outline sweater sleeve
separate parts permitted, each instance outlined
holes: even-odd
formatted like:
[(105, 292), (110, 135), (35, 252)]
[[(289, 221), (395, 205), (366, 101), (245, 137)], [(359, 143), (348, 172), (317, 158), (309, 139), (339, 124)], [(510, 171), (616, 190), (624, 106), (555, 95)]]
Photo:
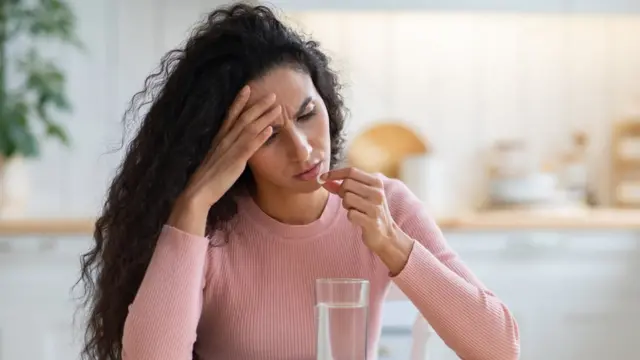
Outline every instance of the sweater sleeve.
[(203, 294), (209, 239), (192, 235), (165, 224), (160, 234), (155, 250), (140, 287), (131, 305), (124, 326), (122, 360), (191, 359), (196, 336), (196, 332), (202, 308)]
[(402, 182), (395, 180), (386, 180), (388, 201), (397, 225), (415, 241), (407, 263), (401, 272), (391, 279), (412, 302), (439, 336), (460, 358), (468, 360), (513, 360), (519, 358), (519, 335), (517, 323), (505, 304), (481, 283), (448, 245), (442, 233), (421, 203)]

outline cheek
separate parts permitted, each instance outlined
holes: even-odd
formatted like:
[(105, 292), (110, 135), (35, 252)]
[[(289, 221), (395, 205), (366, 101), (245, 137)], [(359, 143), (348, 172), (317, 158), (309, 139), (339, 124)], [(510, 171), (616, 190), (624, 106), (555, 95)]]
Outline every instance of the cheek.
[(262, 177), (269, 177), (274, 176), (271, 174), (277, 174), (280, 164), (279, 160), (281, 161), (279, 156), (269, 147), (266, 147), (259, 150), (248, 160), (247, 164), (255, 176)]
[(250, 158), (249, 159), (247, 163), (248, 165), (254, 173), (259, 172), (264, 168), (266, 163), (268, 159), (268, 154), (263, 150), (265, 149), (260, 149)]
[(324, 117), (323, 116), (322, 121), (317, 122), (319, 123), (321, 127), (317, 133), (322, 135), (320, 137), (325, 147), (330, 147), (331, 140), (330, 137), (330, 129), (329, 127), (330, 123), (328, 117)]

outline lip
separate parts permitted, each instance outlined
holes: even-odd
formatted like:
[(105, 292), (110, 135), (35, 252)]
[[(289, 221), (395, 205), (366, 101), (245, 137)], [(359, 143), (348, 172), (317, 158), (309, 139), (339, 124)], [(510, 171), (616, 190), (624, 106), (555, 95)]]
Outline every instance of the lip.
[(306, 170), (294, 176), (297, 179), (306, 181), (314, 179), (313, 180), (317, 179), (317, 178), (320, 173), (323, 161), (319, 161), (314, 165)]

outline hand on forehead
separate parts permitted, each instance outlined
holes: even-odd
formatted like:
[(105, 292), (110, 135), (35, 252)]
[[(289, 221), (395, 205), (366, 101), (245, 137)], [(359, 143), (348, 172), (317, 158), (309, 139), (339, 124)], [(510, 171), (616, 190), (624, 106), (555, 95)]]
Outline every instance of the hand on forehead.
[(276, 95), (275, 105), (282, 105), (283, 113), (287, 118), (293, 118), (303, 104), (310, 102), (306, 100), (310, 97), (313, 99), (316, 92), (310, 77), (306, 74), (300, 71), (287, 68), (278, 68), (255, 80), (248, 83), (251, 88), (251, 94), (247, 105), (250, 106), (254, 104), (264, 97), (272, 93)]

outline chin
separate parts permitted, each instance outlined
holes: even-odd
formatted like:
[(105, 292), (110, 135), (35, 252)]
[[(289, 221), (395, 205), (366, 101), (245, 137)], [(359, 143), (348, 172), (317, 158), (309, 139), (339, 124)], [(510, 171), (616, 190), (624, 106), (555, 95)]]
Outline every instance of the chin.
[(321, 185), (314, 181), (310, 181), (306, 182), (299, 182), (290, 187), (290, 190), (295, 193), (312, 193), (316, 191), (322, 187)]

